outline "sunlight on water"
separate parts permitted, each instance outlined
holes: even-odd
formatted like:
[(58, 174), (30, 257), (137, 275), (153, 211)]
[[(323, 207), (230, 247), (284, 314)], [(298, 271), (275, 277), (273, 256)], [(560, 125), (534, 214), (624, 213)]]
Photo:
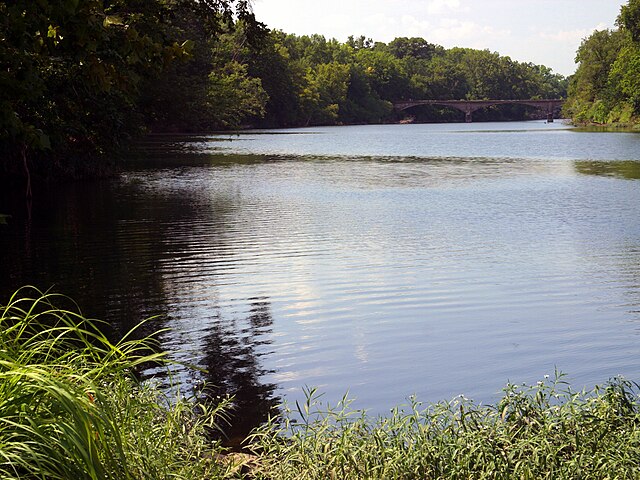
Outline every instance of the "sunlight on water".
[(16, 210), (13, 223), (0, 231), (2, 263), (10, 273), (2, 286), (4, 293), (26, 282), (72, 294), (90, 315), (107, 317), (118, 331), (125, 331), (146, 315), (162, 315), (147, 328), (169, 327), (161, 343), (174, 357), (210, 370), (207, 375), (177, 373), (188, 385), (206, 379), (215, 394), (233, 393), (249, 423), (260, 420), (280, 398), (299, 399), (303, 385), (317, 386), (333, 402), (350, 390), (358, 406), (382, 413), (415, 392), (424, 401), (447, 399), (461, 393), (484, 402), (492, 401), (506, 381), (534, 382), (558, 367), (578, 386), (600, 383), (619, 373), (637, 381), (640, 364), (640, 135), (578, 133), (561, 124), (535, 123), (385, 126), (334, 128), (154, 140), (145, 145), (146, 158), (131, 163), (122, 179), (97, 186), (72, 188), (35, 201), (36, 213), (30, 222)]

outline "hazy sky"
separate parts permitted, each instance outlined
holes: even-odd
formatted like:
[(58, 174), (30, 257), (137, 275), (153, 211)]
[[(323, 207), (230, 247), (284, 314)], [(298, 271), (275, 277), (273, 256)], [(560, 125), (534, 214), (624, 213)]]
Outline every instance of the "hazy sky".
[(626, 0), (253, 0), (254, 10), (258, 19), (272, 28), (302, 35), (315, 33), (345, 41), (349, 35), (364, 35), (378, 41), (387, 42), (398, 36), (417, 36), (448, 48), (455, 46), (488, 49), (521, 61), (547, 65), (558, 73), (569, 75), (575, 71), (575, 53), (582, 39), (590, 34), (594, 29), (613, 28), (621, 5), (626, 4)]

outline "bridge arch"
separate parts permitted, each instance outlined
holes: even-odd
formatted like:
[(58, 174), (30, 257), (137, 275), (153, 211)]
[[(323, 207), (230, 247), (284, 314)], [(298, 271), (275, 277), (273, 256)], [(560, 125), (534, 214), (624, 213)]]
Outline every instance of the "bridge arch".
[(535, 107), (546, 112), (548, 122), (553, 122), (554, 111), (564, 104), (564, 99), (525, 99), (523, 100), (414, 100), (394, 103), (394, 108), (398, 111), (402, 111), (416, 106), (423, 105), (443, 106), (453, 108), (462, 111), (465, 115), (465, 121), (468, 123), (472, 122), (472, 114), (477, 110), (495, 105), (509, 104), (524, 105)]

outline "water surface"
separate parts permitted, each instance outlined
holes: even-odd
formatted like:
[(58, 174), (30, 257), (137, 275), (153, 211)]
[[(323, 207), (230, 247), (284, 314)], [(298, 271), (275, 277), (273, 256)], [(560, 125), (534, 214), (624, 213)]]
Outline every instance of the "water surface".
[(243, 418), (254, 424), (278, 401), (300, 399), (303, 386), (317, 386), (332, 403), (349, 391), (358, 406), (382, 414), (414, 392), (423, 401), (445, 400), (462, 393), (481, 402), (493, 402), (506, 382), (534, 382), (558, 369), (567, 373), (575, 387), (590, 386), (618, 374), (640, 381), (640, 136), (629, 133), (578, 132), (560, 123), (519, 122), (515, 123), (336, 127), (149, 139), (127, 165), (123, 177), (113, 181), (56, 188), (35, 197), (30, 219), (22, 202), (5, 200), (0, 211), (13, 215), (8, 225), (0, 226), (0, 289), (4, 295), (26, 283), (71, 294), (89, 315), (108, 319), (120, 333), (149, 315), (161, 315), (146, 328), (170, 327), (161, 337), (163, 347), (176, 358), (207, 368), (209, 374), (177, 374), (188, 386), (206, 379), (216, 394), (235, 393)]

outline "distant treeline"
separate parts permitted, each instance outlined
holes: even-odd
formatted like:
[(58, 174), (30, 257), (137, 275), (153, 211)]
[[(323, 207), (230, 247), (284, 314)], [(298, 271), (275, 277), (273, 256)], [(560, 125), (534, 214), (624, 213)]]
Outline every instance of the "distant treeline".
[[(502, 99), (557, 98), (566, 96), (568, 81), (545, 66), (519, 62), (491, 51), (462, 48), (446, 49), (421, 38), (398, 38), (387, 44), (360, 37), (341, 42), (318, 35), (298, 36), (270, 30), (255, 19), (246, 0), (20, 0), (0, 2), (0, 172), (6, 178), (11, 175), (44, 177), (94, 175), (110, 171), (108, 163), (133, 138), (145, 132), (195, 132), (244, 127), (280, 127), (389, 122), (401, 120), (391, 107), (394, 101), (412, 99)], [(572, 84), (567, 111), (578, 120), (606, 121), (631, 119), (638, 111), (638, 0), (632, 0), (619, 17), (620, 31), (598, 32), (584, 43), (578, 54), (580, 66)], [(535, 112), (523, 106), (503, 106), (476, 112), (474, 120), (523, 119)], [(409, 112), (418, 121), (460, 121), (461, 112), (439, 107), (419, 107)]]
[[(392, 108), (392, 102), (411, 99), (492, 99), (558, 98), (566, 95), (566, 79), (543, 66), (518, 62), (490, 51), (461, 48), (446, 49), (420, 38), (397, 38), (387, 44), (360, 37), (351, 37), (344, 43), (318, 35), (298, 36), (270, 30), (254, 49), (244, 42), (242, 29), (216, 38), (214, 46), (215, 58), (223, 69), (216, 78), (224, 78), (223, 72), (243, 67), (248, 77), (258, 80), (260, 88), (253, 91), (255, 109), (239, 119), (240, 123), (269, 127), (371, 123), (397, 120)], [(462, 113), (446, 109), (422, 107), (411, 112), (422, 120), (443, 121), (464, 119)], [(520, 118), (526, 113), (521, 106), (484, 112), (495, 117)], [(232, 64), (236, 68), (229, 67), (229, 51), (233, 51)], [(202, 122), (211, 122), (211, 115), (203, 115)], [(225, 119), (217, 118), (217, 124), (224, 124)]]
[(597, 31), (583, 41), (577, 53), (576, 61), (580, 63), (577, 70), (571, 80), (565, 112), (577, 123), (588, 123), (636, 125), (640, 124), (640, 0), (629, 0), (628, 4), (623, 6), (616, 22), (619, 29)]

